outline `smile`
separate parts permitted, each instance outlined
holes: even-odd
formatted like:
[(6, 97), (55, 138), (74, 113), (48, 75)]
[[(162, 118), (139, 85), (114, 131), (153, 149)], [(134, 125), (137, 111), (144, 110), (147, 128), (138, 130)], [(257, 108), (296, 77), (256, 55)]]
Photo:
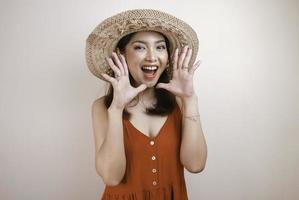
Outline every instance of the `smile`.
[(141, 68), (144, 73), (145, 78), (154, 78), (155, 76), (156, 71), (158, 70), (158, 66), (142, 66)]

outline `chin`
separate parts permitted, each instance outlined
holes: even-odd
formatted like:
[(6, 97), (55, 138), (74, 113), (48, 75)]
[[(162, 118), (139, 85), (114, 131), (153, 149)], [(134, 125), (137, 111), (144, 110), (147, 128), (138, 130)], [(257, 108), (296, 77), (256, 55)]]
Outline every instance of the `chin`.
[(155, 87), (157, 83), (156, 81), (154, 82), (145, 82), (144, 84), (149, 88)]

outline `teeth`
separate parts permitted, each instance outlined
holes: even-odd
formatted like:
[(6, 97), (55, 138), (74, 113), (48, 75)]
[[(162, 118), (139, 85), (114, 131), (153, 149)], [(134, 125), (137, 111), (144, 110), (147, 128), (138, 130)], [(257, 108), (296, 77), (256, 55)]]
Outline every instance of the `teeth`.
[(142, 66), (142, 69), (151, 70), (157, 70), (158, 67), (156, 66)]

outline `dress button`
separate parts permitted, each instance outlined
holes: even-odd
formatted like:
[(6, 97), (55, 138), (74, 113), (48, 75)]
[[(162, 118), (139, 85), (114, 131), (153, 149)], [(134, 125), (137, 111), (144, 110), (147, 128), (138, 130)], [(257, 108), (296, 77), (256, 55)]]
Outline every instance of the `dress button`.
[(152, 160), (155, 160), (157, 158), (154, 156), (152, 156)]
[(153, 181), (153, 185), (157, 185), (157, 182), (155, 181)]
[(156, 173), (157, 171), (154, 167), (152, 170), (153, 173)]
[(150, 145), (152, 146), (156, 143), (154, 141), (150, 141)]

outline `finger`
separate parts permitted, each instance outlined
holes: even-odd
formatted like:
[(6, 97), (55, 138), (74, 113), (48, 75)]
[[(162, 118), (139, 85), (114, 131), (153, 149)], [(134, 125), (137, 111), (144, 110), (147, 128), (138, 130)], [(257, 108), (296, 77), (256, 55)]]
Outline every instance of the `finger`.
[(185, 58), (183, 63), (182, 68), (188, 70), (189, 63), (192, 55), (192, 50), (190, 47), (187, 52), (187, 54)]
[(180, 55), (178, 63), (178, 69), (182, 69), (183, 66), (182, 65), (186, 55), (188, 46), (186, 45), (183, 50), (181, 54)]
[(173, 56), (173, 70), (177, 70), (177, 66), (179, 65), (177, 65), (178, 59), (178, 48), (176, 48), (176, 49)]
[(106, 60), (108, 63), (110, 67), (114, 72), (115, 75), (120, 75), (121, 73), (118, 67), (116, 66), (115, 65), (112, 59), (110, 58), (106, 58)]
[(137, 93), (139, 93), (146, 89), (148, 87), (144, 84), (142, 84), (136, 88)]
[(202, 61), (200, 60), (198, 60), (192, 67), (190, 70), (190, 72), (192, 75), (195, 71), (200, 65)]
[(128, 72), (128, 68), (125, 58), (121, 53), (120, 55), (121, 61), (123, 65), (124, 69), (125, 76), (126, 75), (130, 74)]
[(169, 90), (169, 84), (165, 83), (158, 83), (156, 87), (156, 88), (160, 88), (164, 89)]
[(115, 63), (120, 70), (121, 74), (119, 75), (124, 75), (124, 71), (123, 66), (118, 56), (115, 52), (112, 52), (113, 59)]
[(101, 73), (101, 75), (105, 80), (109, 82), (113, 85), (117, 82), (116, 79), (104, 73)]

